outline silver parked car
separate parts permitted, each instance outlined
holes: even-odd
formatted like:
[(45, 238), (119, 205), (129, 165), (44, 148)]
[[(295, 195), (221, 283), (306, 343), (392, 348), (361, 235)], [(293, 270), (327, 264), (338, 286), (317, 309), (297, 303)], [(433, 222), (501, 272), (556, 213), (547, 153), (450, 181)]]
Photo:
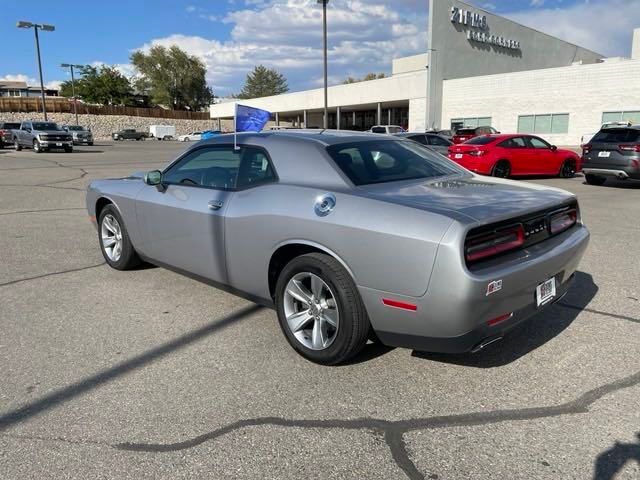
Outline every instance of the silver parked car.
[(311, 361), (326, 364), (341, 363), (359, 352), (370, 337), (385, 344), (439, 352), (474, 352), (503, 337), (506, 332), (566, 294), (590, 237), (581, 220), (577, 201), (573, 194), (554, 188), (477, 176), (416, 143), (389, 136), (330, 131), (305, 130), (239, 135), (237, 150), (232, 135), (222, 135), (193, 146), (163, 169), (116, 179), (93, 181), (88, 188), (87, 206), (90, 217), (96, 223), (100, 248), (109, 266), (123, 271), (143, 261), (166, 267), (276, 309), (281, 328), (292, 347)]
[(405, 138), (412, 140), (430, 148), (440, 154), (447, 156), (449, 152), (449, 147), (454, 146), (453, 142), (442, 136), (432, 133), (409, 132), (394, 134), (394, 135), (401, 138)]
[(73, 142), (74, 145), (80, 145), (85, 144), (89, 146), (93, 146), (94, 142), (92, 133), (90, 129), (86, 127), (78, 125), (64, 125), (62, 128), (66, 131), (72, 134)]
[(16, 151), (20, 151), (24, 148), (31, 148), (37, 153), (48, 151), (55, 149), (63, 149), (67, 152), (73, 152), (73, 143), (72, 136), (56, 124), (52, 122), (32, 121), (23, 121), (19, 129), (12, 130), (14, 147)]

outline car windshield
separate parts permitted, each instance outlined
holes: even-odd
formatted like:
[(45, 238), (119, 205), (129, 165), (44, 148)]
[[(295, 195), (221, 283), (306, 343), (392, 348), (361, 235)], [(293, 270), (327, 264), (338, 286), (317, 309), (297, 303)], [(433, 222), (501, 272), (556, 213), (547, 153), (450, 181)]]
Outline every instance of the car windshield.
[(81, 126), (71, 125), (66, 128), (70, 131), (84, 131), (85, 129), (85, 128)]
[(5, 129), (19, 129), (20, 127), (20, 123), (2, 123), (4, 124), (0, 124), (0, 128)]
[(463, 173), (461, 169), (444, 157), (435, 154), (430, 150), (414, 142), (395, 141), (361, 141), (329, 146), (326, 150), (345, 175), (356, 185), (364, 185), (397, 181), (417, 179), (428, 179)]
[(486, 145), (495, 141), (495, 137), (485, 136), (481, 136), (479, 137), (475, 137), (465, 142), (465, 144), (472, 145)]
[(615, 143), (636, 142), (640, 141), (640, 129), (625, 129), (617, 128), (615, 129), (608, 129), (599, 131), (590, 142), (593, 143)]
[(457, 130), (456, 135), (475, 135), (475, 129), (459, 129), (461, 130)]
[(47, 131), (54, 131), (61, 130), (61, 129), (56, 123), (46, 122), (34, 122), (33, 121), (32, 126), (34, 130)]

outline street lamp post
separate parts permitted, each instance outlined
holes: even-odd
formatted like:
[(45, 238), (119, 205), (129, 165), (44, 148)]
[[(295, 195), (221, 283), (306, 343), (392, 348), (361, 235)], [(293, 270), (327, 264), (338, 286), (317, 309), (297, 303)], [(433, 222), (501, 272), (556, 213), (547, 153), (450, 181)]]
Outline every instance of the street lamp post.
[(323, 48), (324, 52), (324, 105), (323, 128), (326, 129), (328, 128), (328, 61), (327, 57), (328, 53), (327, 26), (327, 5), (329, 2), (329, 0), (317, 0), (317, 4), (318, 3), (323, 5), (323, 40), (324, 44)]
[(40, 51), (38, 30), (40, 29), (44, 31), (55, 31), (55, 26), (47, 24), (35, 24), (31, 22), (24, 21), (20, 21), (16, 24), (18, 28), (34, 28), (36, 46), (39, 75), (41, 90), (41, 95), (44, 120), (47, 121), (47, 116), (45, 100), (45, 96)]
[(63, 68), (70, 68), (72, 87), (72, 93), (74, 105), (75, 123), (77, 125), (79, 125), (77, 109), (77, 99), (75, 91), (75, 87), (74, 68), (84, 68), (84, 65), (68, 64), (65, 63), (60, 65)]

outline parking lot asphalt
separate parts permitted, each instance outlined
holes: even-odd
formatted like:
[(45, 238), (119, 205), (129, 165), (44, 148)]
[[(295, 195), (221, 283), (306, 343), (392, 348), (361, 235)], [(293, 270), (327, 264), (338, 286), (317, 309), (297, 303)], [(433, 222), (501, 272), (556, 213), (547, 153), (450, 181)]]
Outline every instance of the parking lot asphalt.
[(282, 478), (305, 479), (587, 479), (638, 479), (640, 471), (640, 185), (616, 182), (600, 187), (585, 185), (583, 178), (531, 180), (576, 192), (592, 239), (573, 288), (564, 299), (488, 350), (474, 355), (435, 355), (371, 345), (349, 365), (328, 368), (309, 363), (292, 351), (279, 329), (274, 312), (158, 267), (120, 273), (105, 266), (94, 229), (83, 206), (88, 181), (162, 167), (186, 146), (175, 142), (104, 142), (92, 147), (76, 147), (74, 154), (0, 151), (0, 479), (177, 478), (246, 479)]

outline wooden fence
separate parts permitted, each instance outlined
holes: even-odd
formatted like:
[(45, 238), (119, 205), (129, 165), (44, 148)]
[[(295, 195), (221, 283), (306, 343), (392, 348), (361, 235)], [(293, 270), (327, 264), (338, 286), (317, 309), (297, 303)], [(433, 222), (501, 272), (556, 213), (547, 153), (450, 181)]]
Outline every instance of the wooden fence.
[[(113, 106), (91, 105), (78, 102), (77, 107), (78, 114), (102, 115), (117, 115), (174, 119), (203, 120), (209, 120), (210, 116), (208, 112), (194, 112), (188, 111), (168, 110), (160, 108), (144, 108), (124, 106)], [(42, 112), (42, 107), (41, 97), (0, 97), (0, 112)], [(74, 113), (73, 102), (66, 98), (62, 97), (46, 97), (46, 108), (48, 113)]]

